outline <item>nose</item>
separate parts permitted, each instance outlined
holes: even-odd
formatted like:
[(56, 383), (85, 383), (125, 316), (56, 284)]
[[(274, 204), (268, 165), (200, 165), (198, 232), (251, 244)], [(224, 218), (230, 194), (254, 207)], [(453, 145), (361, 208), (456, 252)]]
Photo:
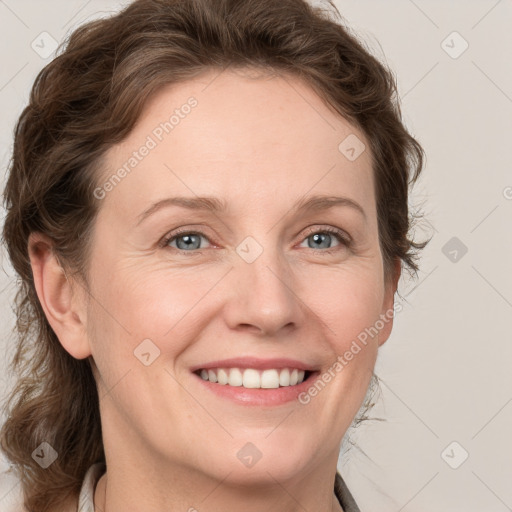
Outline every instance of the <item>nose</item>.
[(231, 329), (250, 331), (261, 336), (275, 336), (285, 331), (289, 332), (300, 325), (301, 320), (304, 316), (300, 298), (298, 297), (292, 272), (288, 264), (275, 248), (265, 247), (263, 251), (251, 264), (242, 257), (235, 257), (235, 267), (230, 274), (230, 288), (233, 292), (224, 310), (226, 321)]

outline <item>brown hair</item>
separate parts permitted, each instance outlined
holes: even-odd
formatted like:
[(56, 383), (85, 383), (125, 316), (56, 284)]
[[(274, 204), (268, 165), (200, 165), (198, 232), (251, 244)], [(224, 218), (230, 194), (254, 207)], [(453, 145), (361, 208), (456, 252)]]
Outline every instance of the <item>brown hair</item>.
[[(98, 182), (102, 154), (129, 134), (151, 95), (164, 85), (181, 82), (207, 70), (233, 66), (285, 72), (306, 81), (329, 106), (360, 129), (368, 139), (373, 160), (380, 242), (387, 276), (398, 258), (409, 271), (416, 272), (417, 251), (423, 247), (408, 237), (413, 218), (408, 209), (408, 188), (417, 178), (423, 166), (424, 151), (402, 124), (394, 74), (376, 59), (347, 27), (332, 17), (339, 15), (330, 1), (330, 11), (312, 7), (303, 0), (137, 0), (113, 17), (90, 22), (77, 29), (70, 37), (63, 51), (39, 73), (32, 89), (28, 106), (23, 111), (15, 128), (14, 146), (4, 196), (7, 212), (3, 235), (13, 267), (20, 277), (16, 299), (17, 347), (11, 366), (19, 378), (5, 408), (9, 411), (1, 432), (1, 447), (19, 474), (26, 506), (32, 512), (45, 512), (59, 508), (71, 496), (77, 496), (86, 470), (95, 462), (105, 461), (97, 392), (89, 360), (77, 360), (65, 351), (46, 319), (35, 290), (27, 246), (29, 233), (40, 231), (51, 238), (54, 252), (65, 269), (87, 283), (88, 239), (100, 203), (92, 194)], [(30, 455), (45, 440), (58, 452), (58, 458), (45, 470)]]

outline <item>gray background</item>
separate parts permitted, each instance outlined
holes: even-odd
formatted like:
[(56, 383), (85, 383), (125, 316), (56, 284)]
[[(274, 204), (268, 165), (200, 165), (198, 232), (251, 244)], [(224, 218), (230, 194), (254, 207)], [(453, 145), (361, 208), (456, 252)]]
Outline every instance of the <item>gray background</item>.
[[(428, 157), (424, 174), (411, 199), (412, 208), (422, 207), (427, 217), (418, 227), (417, 236), (434, 235), (423, 255), (418, 280), (403, 279), (399, 287), (404, 308), (396, 317), (394, 331), (380, 351), (376, 372), (382, 382), (382, 394), (372, 414), (387, 421), (368, 422), (353, 435), (359, 446), (340, 457), (339, 467), (362, 511), (396, 512), (473, 511), (500, 512), (512, 509), (512, 378), (511, 374), (512, 348), (510, 329), (512, 314), (512, 156), (509, 139), (512, 133), (512, 0), (400, 1), (338, 0), (337, 5), (351, 27), (368, 43), (374, 53), (396, 72), (405, 123), (426, 149)], [(29, 89), (38, 71), (52, 58), (39, 54), (51, 48), (51, 38), (60, 41), (84, 20), (107, 15), (122, 4), (117, 1), (54, 0), (50, 1), (0, 0), (0, 160), (3, 178), (12, 145), (12, 127), (27, 100)], [(16, 281), (4, 253), (0, 275), (0, 339), (2, 359), (11, 355), (10, 331), (15, 320), (10, 306)], [(0, 481), (0, 510), (6, 510), (20, 488), (15, 481), (4, 476)], [(1, 359), (0, 386), (4, 394), (9, 382)]]

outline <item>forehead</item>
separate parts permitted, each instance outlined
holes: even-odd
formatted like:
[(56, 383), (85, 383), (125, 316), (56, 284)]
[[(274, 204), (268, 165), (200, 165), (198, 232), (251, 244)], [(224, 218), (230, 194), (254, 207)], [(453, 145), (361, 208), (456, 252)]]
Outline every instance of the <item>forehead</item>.
[[(136, 126), (124, 141), (110, 149), (106, 155), (103, 182), (121, 167), (128, 171), (108, 195), (108, 200), (121, 212), (129, 199), (130, 208), (141, 210), (147, 203), (175, 193), (186, 195), (214, 195), (240, 202), (240, 206), (248, 206), (247, 198), (261, 206), (269, 200), (269, 193), (283, 201), (296, 198), (297, 194), (342, 192), (365, 204), (370, 209), (373, 205), (373, 181), (370, 152), (364, 135), (341, 116), (328, 108), (313, 90), (294, 76), (286, 75), (275, 76), (229, 69), (222, 71), (210, 70), (191, 80), (163, 88), (149, 100)], [(359, 157), (345, 151), (354, 147)]]

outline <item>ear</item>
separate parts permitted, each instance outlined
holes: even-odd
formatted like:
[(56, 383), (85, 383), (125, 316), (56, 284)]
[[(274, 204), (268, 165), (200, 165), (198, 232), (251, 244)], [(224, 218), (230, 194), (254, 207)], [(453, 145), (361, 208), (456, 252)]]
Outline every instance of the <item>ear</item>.
[(396, 257), (391, 277), (390, 275), (385, 282), (385, 291), (382, 310), (380, 317), (384, 323), (383, 329), (379, 330), (378, 342), (379, 346), (383, 345), (390, 335), (393, 327), (394, 301), (394, 297), (398, 286), (398, 282), (401, 274), (401, 260)]
[(53, 244), (50, 238), (41, 233), (34, 232), (29, 235), (28, 250), (36, 291), (42, 308), (49, 323), (65, 350), (76, 359), (82, 359), (91, 355), (86, 328), (86, 307), (85, 294), (78, 284), (71, 281), (66, 275), (53, 250)]

